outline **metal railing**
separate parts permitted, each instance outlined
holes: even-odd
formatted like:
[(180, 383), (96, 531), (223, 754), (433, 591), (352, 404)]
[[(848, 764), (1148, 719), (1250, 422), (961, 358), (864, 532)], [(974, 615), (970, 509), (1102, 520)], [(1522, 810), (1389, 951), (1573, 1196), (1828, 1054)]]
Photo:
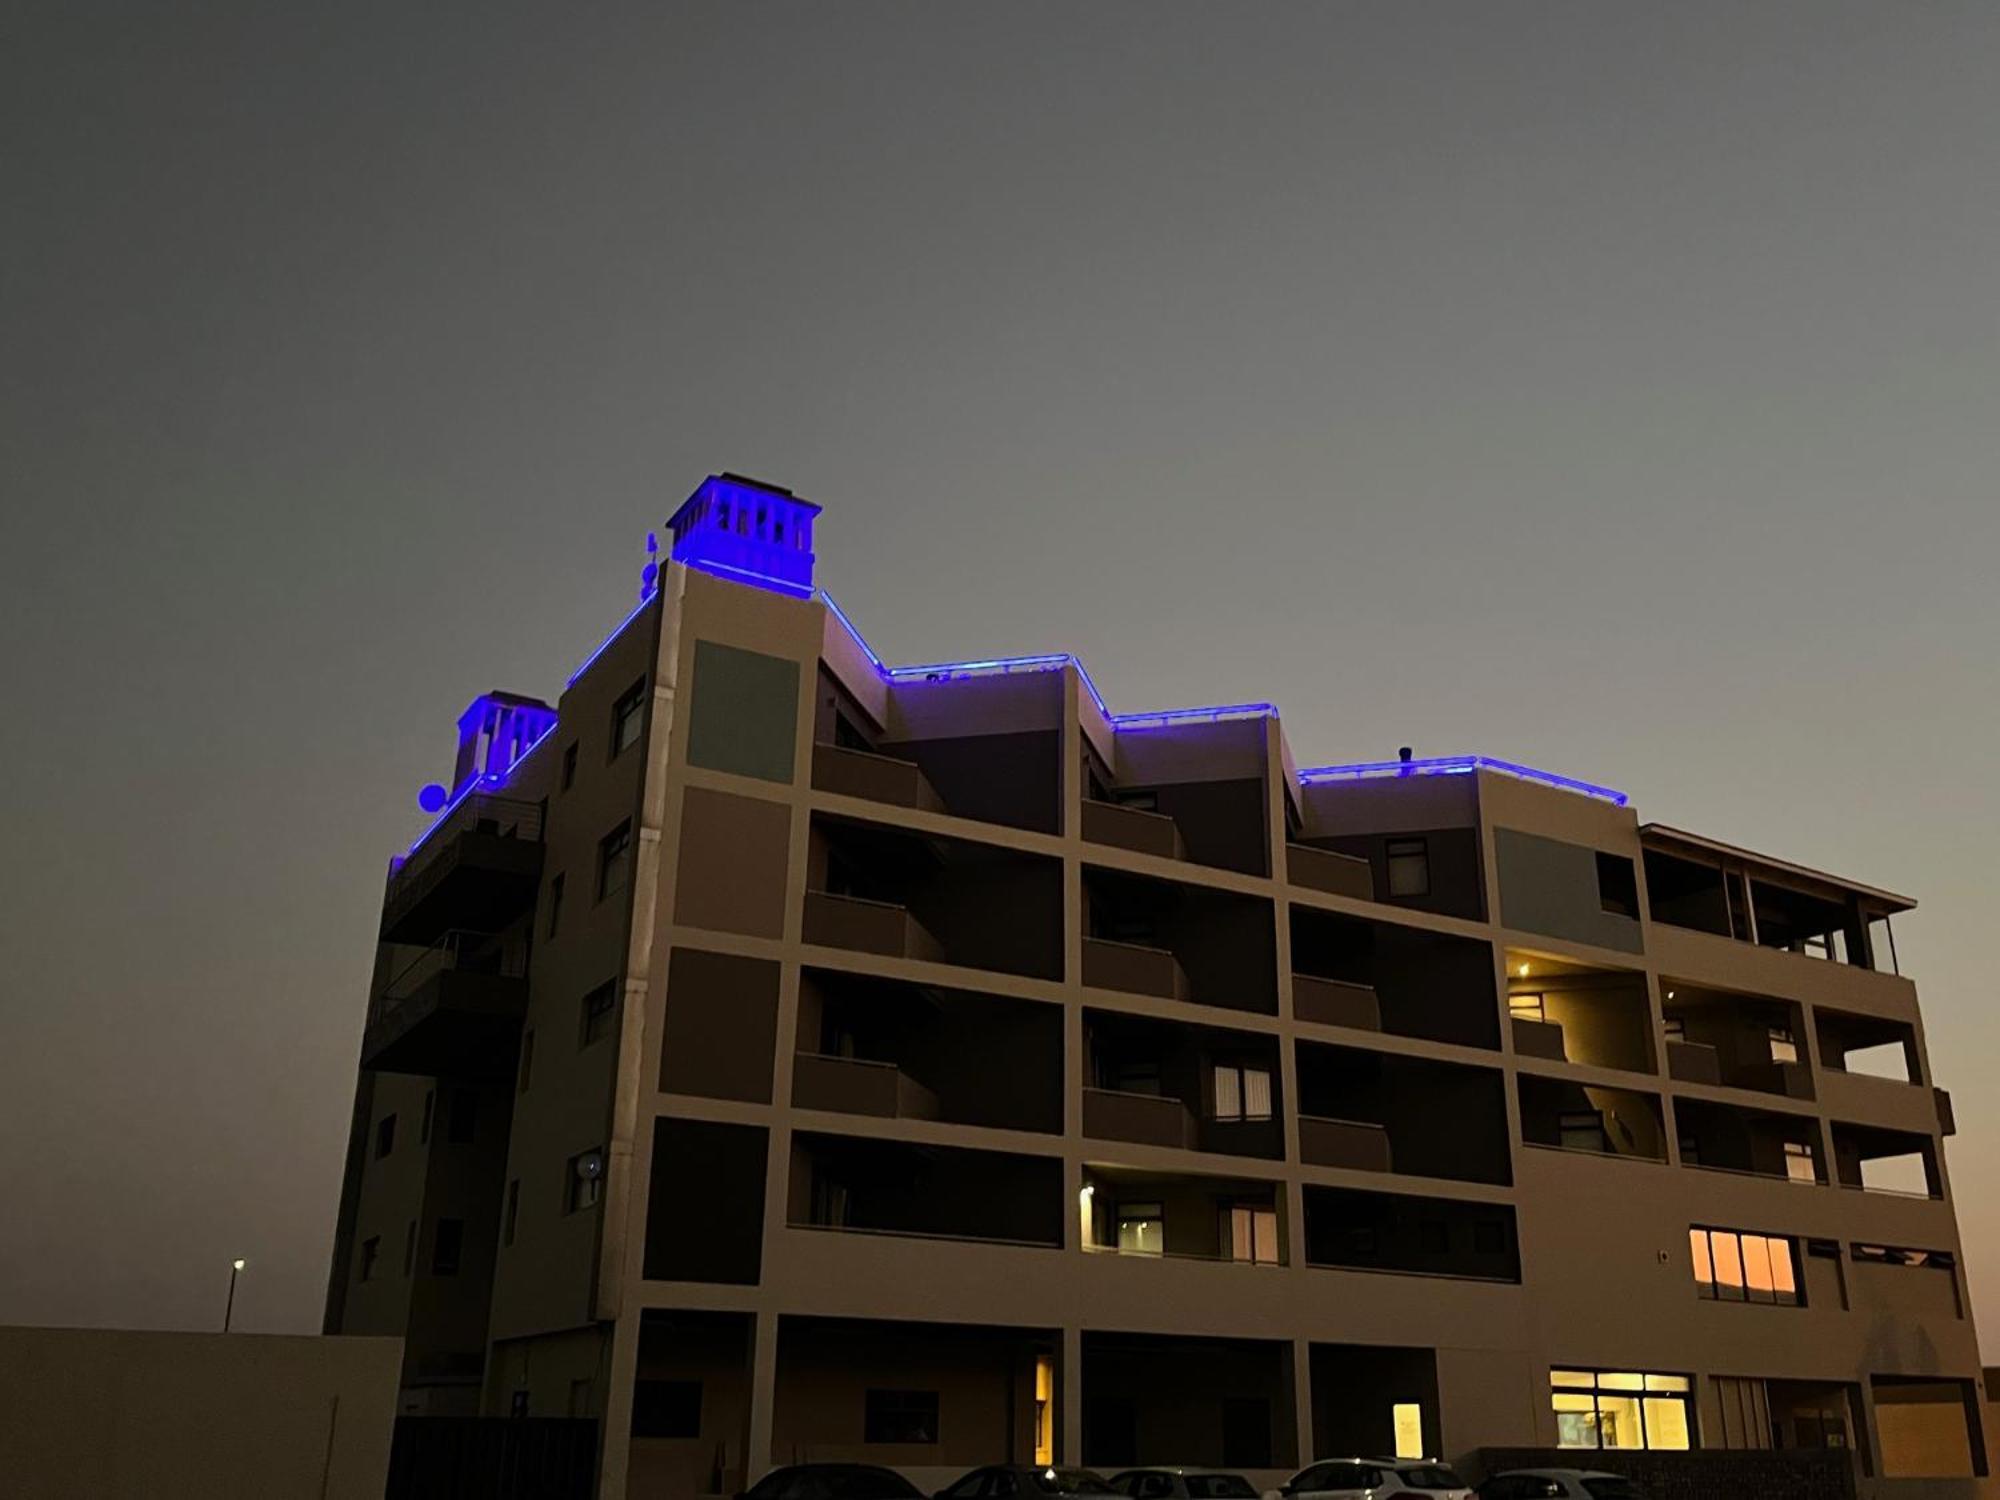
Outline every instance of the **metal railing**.
[(408, 960), (382, 986), (371, 1012), (371, 1022), (382, 1018), (440, 974), (453, 972), (518, 978), (525, 973), (525, 955), (519, 948), (511, 949), (494, 934), (452, 929), (441, 936), (437, 942)]

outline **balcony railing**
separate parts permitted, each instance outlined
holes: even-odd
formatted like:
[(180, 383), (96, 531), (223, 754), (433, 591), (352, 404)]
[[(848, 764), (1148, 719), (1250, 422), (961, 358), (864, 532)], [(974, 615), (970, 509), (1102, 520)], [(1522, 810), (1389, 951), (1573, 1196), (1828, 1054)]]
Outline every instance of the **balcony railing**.
[(1298, 1120), (1301, 1159), (1312, 1165), (1353, 1170), (1387, 1173), (1394, 1171), (1392, 1146), (1386, 1128), (1375, 1123), (1301, 1115)]
[(909, 1077), (894, 1063), (822, 1054), (801, 1052), (794, 1059), (793, 1103), (795, 1107), (891, 1118), (938, 1120), (940, 1107), (938, 1095)]
[(498, 928), (518, 915), (532, 899), (542, 865), (543, 818), (541, 804), (476, 792), (464, 797), (422, 837), (407, 857), (392, 864), (383, 903), (382, 936), (389, 941), (429, 941), (452, 927)]
[(524, 959), (519, 949), (510, 950), (490, 934), (452, 931), (397, 971), (374, 998), (363, 1037), (362, 1062), (368, 1069), (426, 1076), (504, 1077), (511, 1073), (516, 1061), (527, 996)]
[(1107, 939), (1085, 938), (1082, 947), (1083, 983), (1088, 986), (1169, 999), (1188, 999), (1192, 992), (1188, 978), (1172, 951), (1162, 948)]
[(1149, 810), (1109, 802), (1086, 800), (1082, 809), (1082, 835), (1085, 841), (1176, 860), (1186, 858), (1185, 845), (1176, 823), (1171, 817)]
[(1196, 1142), (1196, 1122), (1184, 1102), (1178, 1097), (1088, 1088), (1083, 1092), (1083, 1134), (1087, 1137), (1183, 1149), (1192, 1149)]
[(1296, 973), (1293, 977), (1293, 1010), (1297, 1019), (1323, 1024), (1379, 1032), (1382, 1026), (1379, 998), (1374, 986)]
[(946, 960), (942, 945), (902, 905), (810, 889), (805, 896), (803, 938), (806, 943), (882, 955), (938, 962)]
[(1306, 845), (1288, 844), (1286, 848), (1287, 875), (1290, 883), (1324, 893), (1372, 901), (1374, 895), (1372, 868), (1366, 859)]
[(917, 763), (896, 757), (825, 743), (816, 743), (813, 749), (812, 780), (814, 789), (937, 814), (948, 810)]

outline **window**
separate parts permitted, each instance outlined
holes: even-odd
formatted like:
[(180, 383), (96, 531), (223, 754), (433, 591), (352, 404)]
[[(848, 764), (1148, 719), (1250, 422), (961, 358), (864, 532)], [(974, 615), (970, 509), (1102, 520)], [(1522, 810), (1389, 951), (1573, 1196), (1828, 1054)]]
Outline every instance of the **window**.
[(510, 1246), (514, 1243), (518, 1216), (520, 1179), (512, 1179), (508, 1185), (503, 1216), (502, 1237), (502, 1246)]
[(1053, 1424), (1053, 1390), (1054, 1370), (1052, 1358), (1044, 1355), (1036, 1358), (1034, 1374), (1034, 1404), (1033, 1408), (1034, 1436), (1033, 1462), (1039, 1465), (1048, 1465), (1054, 1463)]
[(420, 1144), (429, 1142), (433, 1123), (435, 1096), (435, 1090), (426, 1090), (420, 1125)]
[(379, 1255), (380, 1240), (378, 1236), (365, 1238), (361, 1243), (358, 1281), (365, 1282), (372, 1280)]
[(1238, 1262), (1272, 1265), (1279, 1264), (1277, 1213), (1273, 1206), (1260, 1204), (1236, 1204), (1229, 1207), (1227, 1226), (1232, 1259)]
[(865, 1394), (864, 1442), (872, 1444), (935, 1444), (938, 1440), (938, 1396), (936, 1392), (868, 1389)]
[(1768, 1027), (1769, 1054), (1771, 1062), (1782, 1064), (1799, 1062), (1799, 1052), (1794, 1034), (1790, 1027)]
[(553, 939), (557, 934), (559, 929), (565, 885), (565, 876), (557, 873), (550, 881), (546, 938)]
[(1164, 1222), (1162, 1205), (1156, 1202), (1119, 1204), (1116, 1217), (1117, 1247), (1121, 1253), (1160, 1255), (1164, 1253)]
[(1219, 1064), (1214, 1067), (1214, 1118), (1219, 1121), (1250, 1121), (1269, 1120), (1272, 1116), (1270, 1072), (1264, 1068), (1231, 1064)]
[(587, 1047), (601, 1040), (609, 1034), (616, 1007), (616, 982), (605, 982), (583, 998), (580, 1025), (580, 1047)]
[(1535, 1021), (1546, 1021), (1543, 995), (1539, 993), (1533, 994), (1509, 994), (1508, 1001), (1510, 1014), (1513, 1018)]
[(530, 1392), (525, 1389), (515, 1389), (510, 1396), (510, 1417), (526, 1417), (529, 1413)]
[(1698, 1293), (1703, 1299), (1794, 1306), (1801, 1304), (1795, 1242), (1789, 1238), (1692, 1226), (1689, 1232), (1692, 1267)]
[(637, 1437), (690, 1439), (699, 1437), (701, 1430), (702, 1384), (698, 1381), (642, 1378), (635, 1381), (632, 1414), (632, 1436)]
[(1688, 1376), (1630, 1372), (1551, 1370), (1552, 1405), (1556, 1415), (1559, 1448), (1687, 1450), (1691, 1445), (1691, 1381)]
[(532, 1079), (534, 1057), (535, 1033), (531, 1027), (524, 1034), (521, 1049), (517, 1090), (521, 1094), (528, 1092)]
[(591, 1380), (587, 1377), (572, 1378), (569, 1385), (568, 1404), (568, 1415), (572, 1418), (586, 1417), (590, 1414), (591, 1396)]
[(639, 739), (643, 728), (646, 699), (646, 685), (643, 679), (634, 685), (615, 702), (612, 712), (611, 758), (615, 758)]
[(593, 1208), (601, 1199), (604, 1168), (604, 1158), (601, 1150), (595, 1149), (571, 1158), (567, 1164), (565, 1212), (575, 1212)]
[(1601, 909), (1606, 912), (1637, 919), (1638, 911), (1635, 864), (1631, 859), (1598, 851), (1595, 857)]
[(462, 1256), (464, 1233), (464, 1220), (457, 1218), (439, 1218), (436, 1225), (431, 1264), (432, 1274), (442, 1277), (458, 1275)]
[(406, 1229), (405, 1246), (403, 1258), (402, 1274), (407, 1278), (413, 1274), (417, 1235), (417, 1223), (413, 1220), (408, 1223)]
[(629, 881), (631, 862), (631, 834), (629, 821), (623, 823), (600, 842), (598, 860), (597, 899), (602, 900), (623, 890)]
[(1788, 1141), (1783, 1143), (1786, 1176), (1792, 1181), (1815, 1185), (1818, 1181), (1815, 1151), (1811, 1143)]
[(1420, 897), (1430, 894), (1427, 839), (1390, 839), (1386, 845), (1388, 891), (1391, 897)]
[(393, 1112), (381, 1118), (376, 1127), (375, 1156), (378, 1160), (390, 1155), (394, 1147), (397, 1117)]
[(448, 1142), (452, 1144), (472, 1144), (476, 1138), (478, 1103), (477, 1091), (469, 1088), (458, 1088), (453, 1091), (447, 1133)]
[(1955, 1266), (1955, 1258), (1951, 1252), (1931, 1251), (1854, 1243), (1851, 1248), (1852, 1258), (1857, 1262), (1916, 1267), (1926, 1267), (1950, 1270)]
[(573, 786), (577, 764), (578, 744), (575, 740), (565, 747), (562, 757), (560, 776), (560, 789), (565, 792)]
[(1670, 1041), (1687, 1041), (1685, 1021), (1683, 1017), (1670, 1015), (1663, 1018), (1663, 1026), (1665, 1038)]
[(1416, 1403), (1393, 1403), (1391, 1409), (1395, 1456), (1400, 1459), (1418, 1459), (1425, 1456), (1422, 1432), (1422, 1407)]

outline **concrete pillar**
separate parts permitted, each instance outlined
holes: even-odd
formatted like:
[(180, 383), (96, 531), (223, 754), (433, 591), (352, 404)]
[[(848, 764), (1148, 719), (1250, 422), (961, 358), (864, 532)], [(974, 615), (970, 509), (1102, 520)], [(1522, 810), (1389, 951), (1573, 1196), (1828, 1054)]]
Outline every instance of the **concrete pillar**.
[(1061, 1462), (1069, 1467), (1082, 1464), (1083, 1360), (1081, 1329), (1066, 1326), (1062, 1331), (1062, 1351), (1059, 1372), (1059, 1395), (1061, 1406), (1058, 1452)]
[(1297, 1467), (1302, 1469), (1316, 1460), (1313, 1417), (1310, 1366), (1311, 1344), (1305, 1340), (1294, 1340), (1291, 1344), (1291, 1386), (1295, 1417)]
[(778, 1327), (778, 1314), (768, 1311), (756, 1313), (752, 1337), (751, 1369), (747, 1450), (744, 1459), (744, 1482), (746, 1489), (772, 1467)]

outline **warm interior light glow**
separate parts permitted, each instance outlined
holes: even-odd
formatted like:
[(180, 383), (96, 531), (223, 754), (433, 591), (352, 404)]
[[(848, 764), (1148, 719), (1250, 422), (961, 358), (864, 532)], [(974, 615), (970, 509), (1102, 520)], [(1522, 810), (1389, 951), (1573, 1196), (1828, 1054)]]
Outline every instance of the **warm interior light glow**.
[(1035, 1364), (1034, 1379), (1034, 1462), (1039, 1465), (1053, 1464), (1053, 1363), (1047, 1356), (1038, 1356)]
[(1518, 971), (1519, 977), (1528, 977), (1530, 973), (1530, 965), (1524, 962), (1519, 965)]
[(1420, 1405), (1416, 1403), (1397, 1403), (1392, 1406), (1392, 1415), (1396, 1457), (1400, 1459), (1418, 1459), (1424, 1456)]

